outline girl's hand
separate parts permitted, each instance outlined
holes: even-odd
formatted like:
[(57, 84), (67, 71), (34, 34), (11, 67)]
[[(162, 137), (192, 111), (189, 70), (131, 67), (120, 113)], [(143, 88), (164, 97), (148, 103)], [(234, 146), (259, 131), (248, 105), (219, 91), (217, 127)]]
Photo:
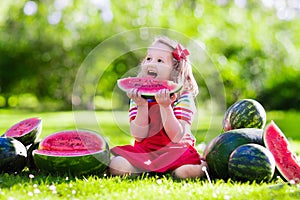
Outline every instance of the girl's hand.
[(176, 99), (177, 98), (177, 94), (172, 94), (174, 95), (170, 96), (170, 93), (168, 89), (164, 89), (160, 90), (156, 93), (155, 98), (157, 102), (160, 106), (167, 107), (171, 105)]
[(147, 101), (147, 100), (142, 97), (140, 91), (139, 93), (138, 89), (132, 89), (127, 92), (127, 96), (135, 102), (137, 106), (148, 106)]

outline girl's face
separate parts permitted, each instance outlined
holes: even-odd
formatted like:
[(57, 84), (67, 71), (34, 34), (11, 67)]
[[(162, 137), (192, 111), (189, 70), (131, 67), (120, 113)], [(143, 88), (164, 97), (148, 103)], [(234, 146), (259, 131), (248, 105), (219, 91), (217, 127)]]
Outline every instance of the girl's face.
[(160, 43), (155, 43), (157, 44), (152, 45), (148, 50), (147, 56), (146, 57), (142, 63), (141, 69), (140, 76), (145, 77), (149, 77), (154, 79), (167, 80), (171, 80), (171, 73), (173, 69), (174, 65), (173, 57), (172, 53), (172, 49), (164, 44)]

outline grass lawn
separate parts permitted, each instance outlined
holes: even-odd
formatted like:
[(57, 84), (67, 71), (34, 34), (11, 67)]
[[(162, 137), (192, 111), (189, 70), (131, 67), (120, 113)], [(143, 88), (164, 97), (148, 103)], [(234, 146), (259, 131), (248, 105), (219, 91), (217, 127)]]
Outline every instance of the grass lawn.
[[(0, 174), (0, 199), (107, 199), (240, 199), (300, 199), (300, 185), (290, 185), (280, 180), (275, 181), (268, 183), (240, 183), (228, 181), (216, 180), (212, 184), (205, 180), (176, 180), (168, 175), (160, 176), (151, 176), (146, 174), (140, 177), (132, 178), (109, 177), (107, 174), (75, 177), (68, 175), (50, 175), (42, 173), (32, 172), (26, 169), (22, 173), (14, 175), (4, 174)], [(36, 113), (12, 110), (0, 110), (0, 134), (4, 133), (10, 126), (26, 118), (33, 117), (41, 117), (43, 120), (43, 130), (41, 138), (53, 132), (70, 129), (79, 128), (96, 130), (108, 140), (110, 146), (125, 144), (132, 142), (128, 129), (127, 112), (52, 112)], [(300, 120), (300, 113), (294, 112), (283, 112), (273, 111), (268, 113), (268, 122), (273, 119), (291, 141), (292, 148), (299, 156), (300, 150), (300, 138), (298, 124)], [(222, 116), (218, 116), (215, 121), (205, 118), (199, 120), (199, 128), (195, 128), (194, 132), (199, 142), (209, 140), (213, 134), (217, 135), (220, 130)]]

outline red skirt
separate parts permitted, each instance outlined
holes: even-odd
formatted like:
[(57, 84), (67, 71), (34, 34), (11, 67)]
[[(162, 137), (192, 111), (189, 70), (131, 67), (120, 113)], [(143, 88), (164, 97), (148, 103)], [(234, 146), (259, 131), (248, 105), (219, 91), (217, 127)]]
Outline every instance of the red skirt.
[(172, 145), (168, 145), (164, 147), (160, 148), (156, 150), (151, 150), (146, 148), (142, 145), (135, 145), (133, 146), (129, 145), (121, 146), (117, 146), (111, 149), (112, 153), (117, 156), (121, 156), (128, 160), (133, 166), (142, 170), (146, 172), (165, 172), (172, 171), (179, 167), (183, 165), (190, 164), (201, 164), (201, 159), (199, 154), (195, 148), (189, 145), (175, 144), (172, 143)]

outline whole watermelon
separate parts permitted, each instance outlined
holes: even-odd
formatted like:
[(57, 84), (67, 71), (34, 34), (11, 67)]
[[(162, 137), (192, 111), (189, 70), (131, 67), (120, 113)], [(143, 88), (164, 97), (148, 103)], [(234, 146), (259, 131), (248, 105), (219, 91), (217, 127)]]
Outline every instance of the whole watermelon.
[(234, 129), (243, 128), (258, 128), (263, 129), (266, 123), (266, 112), (262, 105), (258, 102), (256, 100), (250, 99), (244, 99), (236, 102), (228, 108), (224, 115), (223, 120), (223, 130), (226, 131)]
[(19, 141), (13, 138), (7, 137), (0, 137), (0, 173), (10, 173), (21, 172), (24, 168), (26, 164), (27, 151), (25, 146)]
[(246, 144), (240, 146), (233, 151), (230, 156), (228, 164), (228, 172), (229, 176), (232, 180), (244, 182), (250, 181), (251, 182), (255, 181), (255, 182), (259, 183), (263, 181), (267, 182), (271, 180), (274, 174), (275, 168), (275, 161), (274, 157), (270, 151), (264, 147), (260, 145), (256, 144)]
[(203, 155), (209, 167), (210, 175), (214, 178), (228, 179), (228, 163), (230, 155), (238, 146), (250, 143), (263, 144), (262, 137), (263, 130), (255, 128), (240, 128), (242, 129), (237, 129), (225, 132), (212, 139), (205, 149)]

